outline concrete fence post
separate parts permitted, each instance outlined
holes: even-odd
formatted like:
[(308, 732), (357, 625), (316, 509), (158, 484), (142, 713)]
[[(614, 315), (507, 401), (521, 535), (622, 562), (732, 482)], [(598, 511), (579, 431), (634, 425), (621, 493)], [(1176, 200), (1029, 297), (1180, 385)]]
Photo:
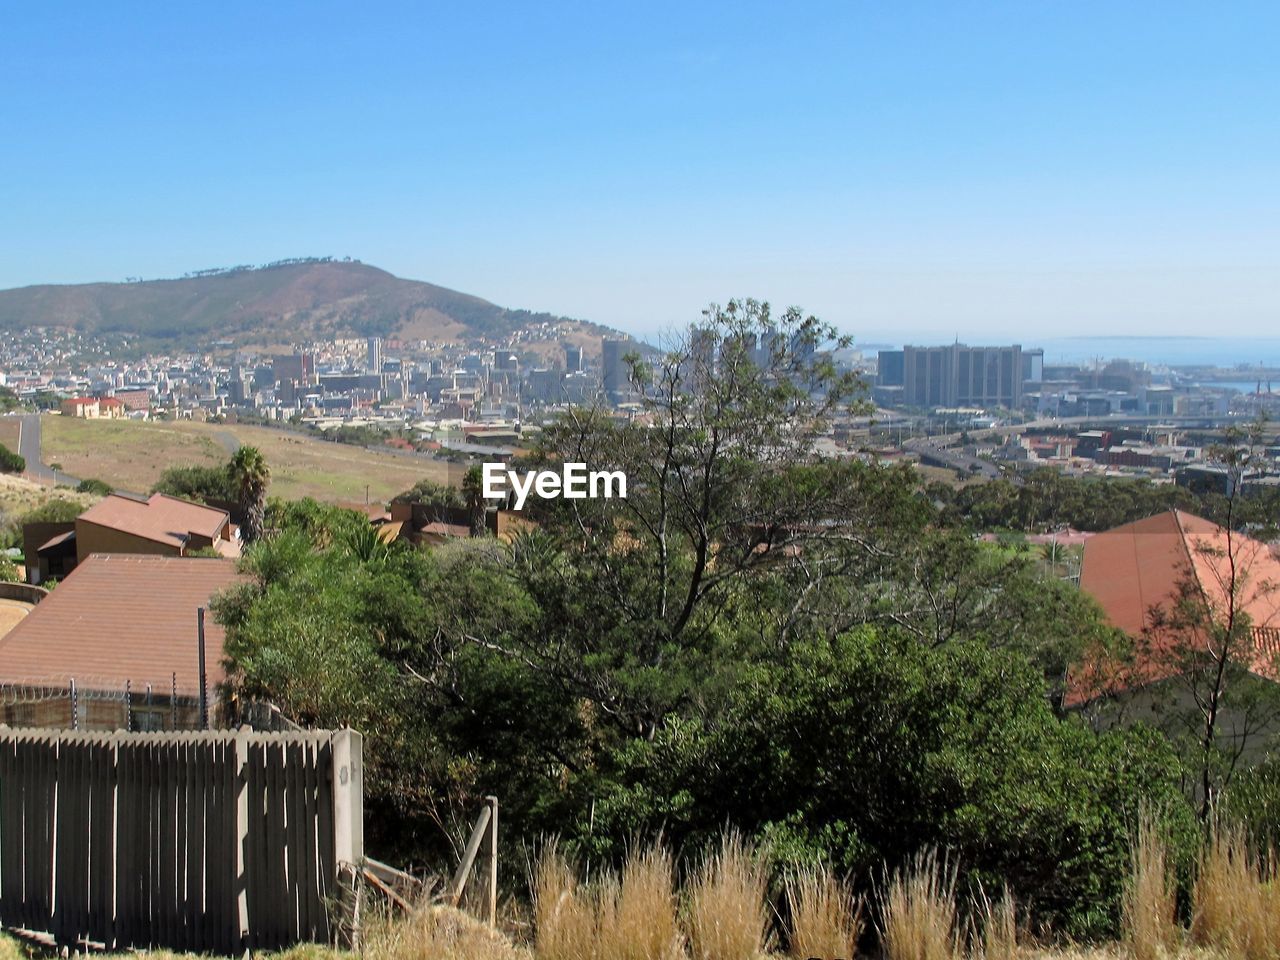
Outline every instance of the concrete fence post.
[(361, 734), (349, 728), (335, 732), (332, 737), (333, 772), (334, 852), (342, 898), (342, 922), (338, 925), (347, 946), (357, 950), (361, 948), (361, 911), (363, 887), (361, 876), (364, 858), (363, 833), (363, 767)]
[(247, 777), (247, 769), (249, 757), (250, 735), (246, 727), (236, 733), (234, 746), (235, 754), (234, 789), (235, 805), (235, 894), (238, 929), (238, 943), (243, 946), (246, 942), (250, 932), (248, 902), (249, 813), (249, 797)]

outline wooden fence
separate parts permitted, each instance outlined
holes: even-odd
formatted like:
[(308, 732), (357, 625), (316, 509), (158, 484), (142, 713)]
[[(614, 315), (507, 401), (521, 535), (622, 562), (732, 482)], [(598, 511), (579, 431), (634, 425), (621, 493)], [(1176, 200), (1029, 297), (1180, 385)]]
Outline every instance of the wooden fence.
[(354, 912), (345, 880), (363, 860), (362, 739), (356, 731), (306, 732), (79, 733), (59, 730), (0, 730), (0, 921), (7, 926), (50, 935), (59, 944), (108, 948), (154, 947), (233, 954), (303, 941), (347, 940), (352, 935), (342, 911)]

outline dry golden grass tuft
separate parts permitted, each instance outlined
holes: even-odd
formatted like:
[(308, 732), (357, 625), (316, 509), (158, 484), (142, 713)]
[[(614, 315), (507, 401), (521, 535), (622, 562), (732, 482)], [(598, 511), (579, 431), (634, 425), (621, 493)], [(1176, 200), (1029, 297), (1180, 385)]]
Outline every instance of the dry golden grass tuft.
[(766, 852), (754, 847), (735, 831), (729, 831), (722, 839), (717, 850), (703, 863), (688, 885), (687, 929), (692, 960), (754, 960), (767, 951), (769, 919), (767, 902), (768, 860)]
[(1017, 923), (1016, 902), (1007, 887), (998, 900), (992, 901), (985, 890), (980, 887), (973, 903), (973, 930), (971, 936), (970, 954), (976, 960), (1016, 960), (1019, 954), (1019, 933)]
[(1148, 810), (1140, 813), (1137, 837), (1131, 852), (1131, 872), (1123, 903), (1122, 921), (1124, 940), (1130, 954), (1136, 960), (1160, 960), (1176, 953), (1181, 937), (1176, 916), (1176, 885), (1168, 855), (1167, 843), (1153, 815)]
[(828, 865), (814, 865), (800, 868), (789, 875), (785, 885), (790, 918), (788, 932), (788, 945), (791, 956), (802, 960), (813, 957), (852, 958), (862, 929), (861, 904), (854, 896), (848, 884), (836, 877)]
[(371, 922), (366, 931), (363, 953), (364, 960), (532, 960), (532, 954), (528, 949), (514, 945), (505, 936), (463, 911), (443, 906), (422, 906), (407, 917)]
[(684, 955), (683, 940), (678, 921), (673, 865), (670, 853), (658, 843), (631, 853), (623, 870), (620, 882), (615, 876), (608, 876), (599, 890), (596, 940), (598, 957), (622, 960), (678, 960)]
[(595, 956), (595, 912), (591, 900), (579, 885), (575, 868), (562, 853), (557, 842), (552, 841), (543, 848), (534, 868), (532, 884), (536, 954), (542, 960), (592, 960)]
[(1277, 879), (1275, 850), (1263, 855), (1252, 848), (1244, 831), (1238, 827), (1215, 823), (1200, 858), (1193, 893), (1192, 941), (1199, 946), (1212, 949), (1234, 960), (1273, 960), (1280, 955), (1280, 884)]
[(883, 900), (880, 933), (883, 950), (888, 960), (958, 960), (964, 953), (957, 923), (956, 871), (933, 851), (919, 853), (905, 868), (897, 870), (888, 880)]

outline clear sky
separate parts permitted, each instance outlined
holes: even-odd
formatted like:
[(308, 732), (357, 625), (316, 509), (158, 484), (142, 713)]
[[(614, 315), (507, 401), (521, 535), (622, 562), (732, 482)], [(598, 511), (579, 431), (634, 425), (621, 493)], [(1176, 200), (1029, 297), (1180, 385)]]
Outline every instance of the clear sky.
[(862, 339), (1040, 337), (1064, 333), (1261, 335), (1280, 332), (1280, 2), (1003, 2), (677, 3), (541, 2), (512, 4), (0, 3), (0, 285), (175, 276), (189, 270), (307, 255), (347, 256), (514, 306), (550, 310), (644, 333), (690, 321), (707, 302), (747, 295), (805, 307)]

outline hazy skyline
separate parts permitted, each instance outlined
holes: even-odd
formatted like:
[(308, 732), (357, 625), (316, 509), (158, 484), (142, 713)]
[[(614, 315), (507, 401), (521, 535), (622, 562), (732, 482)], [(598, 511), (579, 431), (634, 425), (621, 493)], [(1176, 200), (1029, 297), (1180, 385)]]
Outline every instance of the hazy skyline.
[(596, 5), (556, 4), (462, 7), (297, 5), (6, 7), (0, 39), (0, 115), (5, 133), (0, 158), (0, 286), (175, 276), (196, 269), (311, 255), (346, 256), (511, 305), (590, 319), (641, 334), (690, 321), (707, 302), (742, 295), (801, 305), (864, 340), (1040, 338), (1068, 334), (1267, 336), (1280, 326), (1280, 71), (1274, 53), (1280, 10), (1275, 4), (1048, 3)]

